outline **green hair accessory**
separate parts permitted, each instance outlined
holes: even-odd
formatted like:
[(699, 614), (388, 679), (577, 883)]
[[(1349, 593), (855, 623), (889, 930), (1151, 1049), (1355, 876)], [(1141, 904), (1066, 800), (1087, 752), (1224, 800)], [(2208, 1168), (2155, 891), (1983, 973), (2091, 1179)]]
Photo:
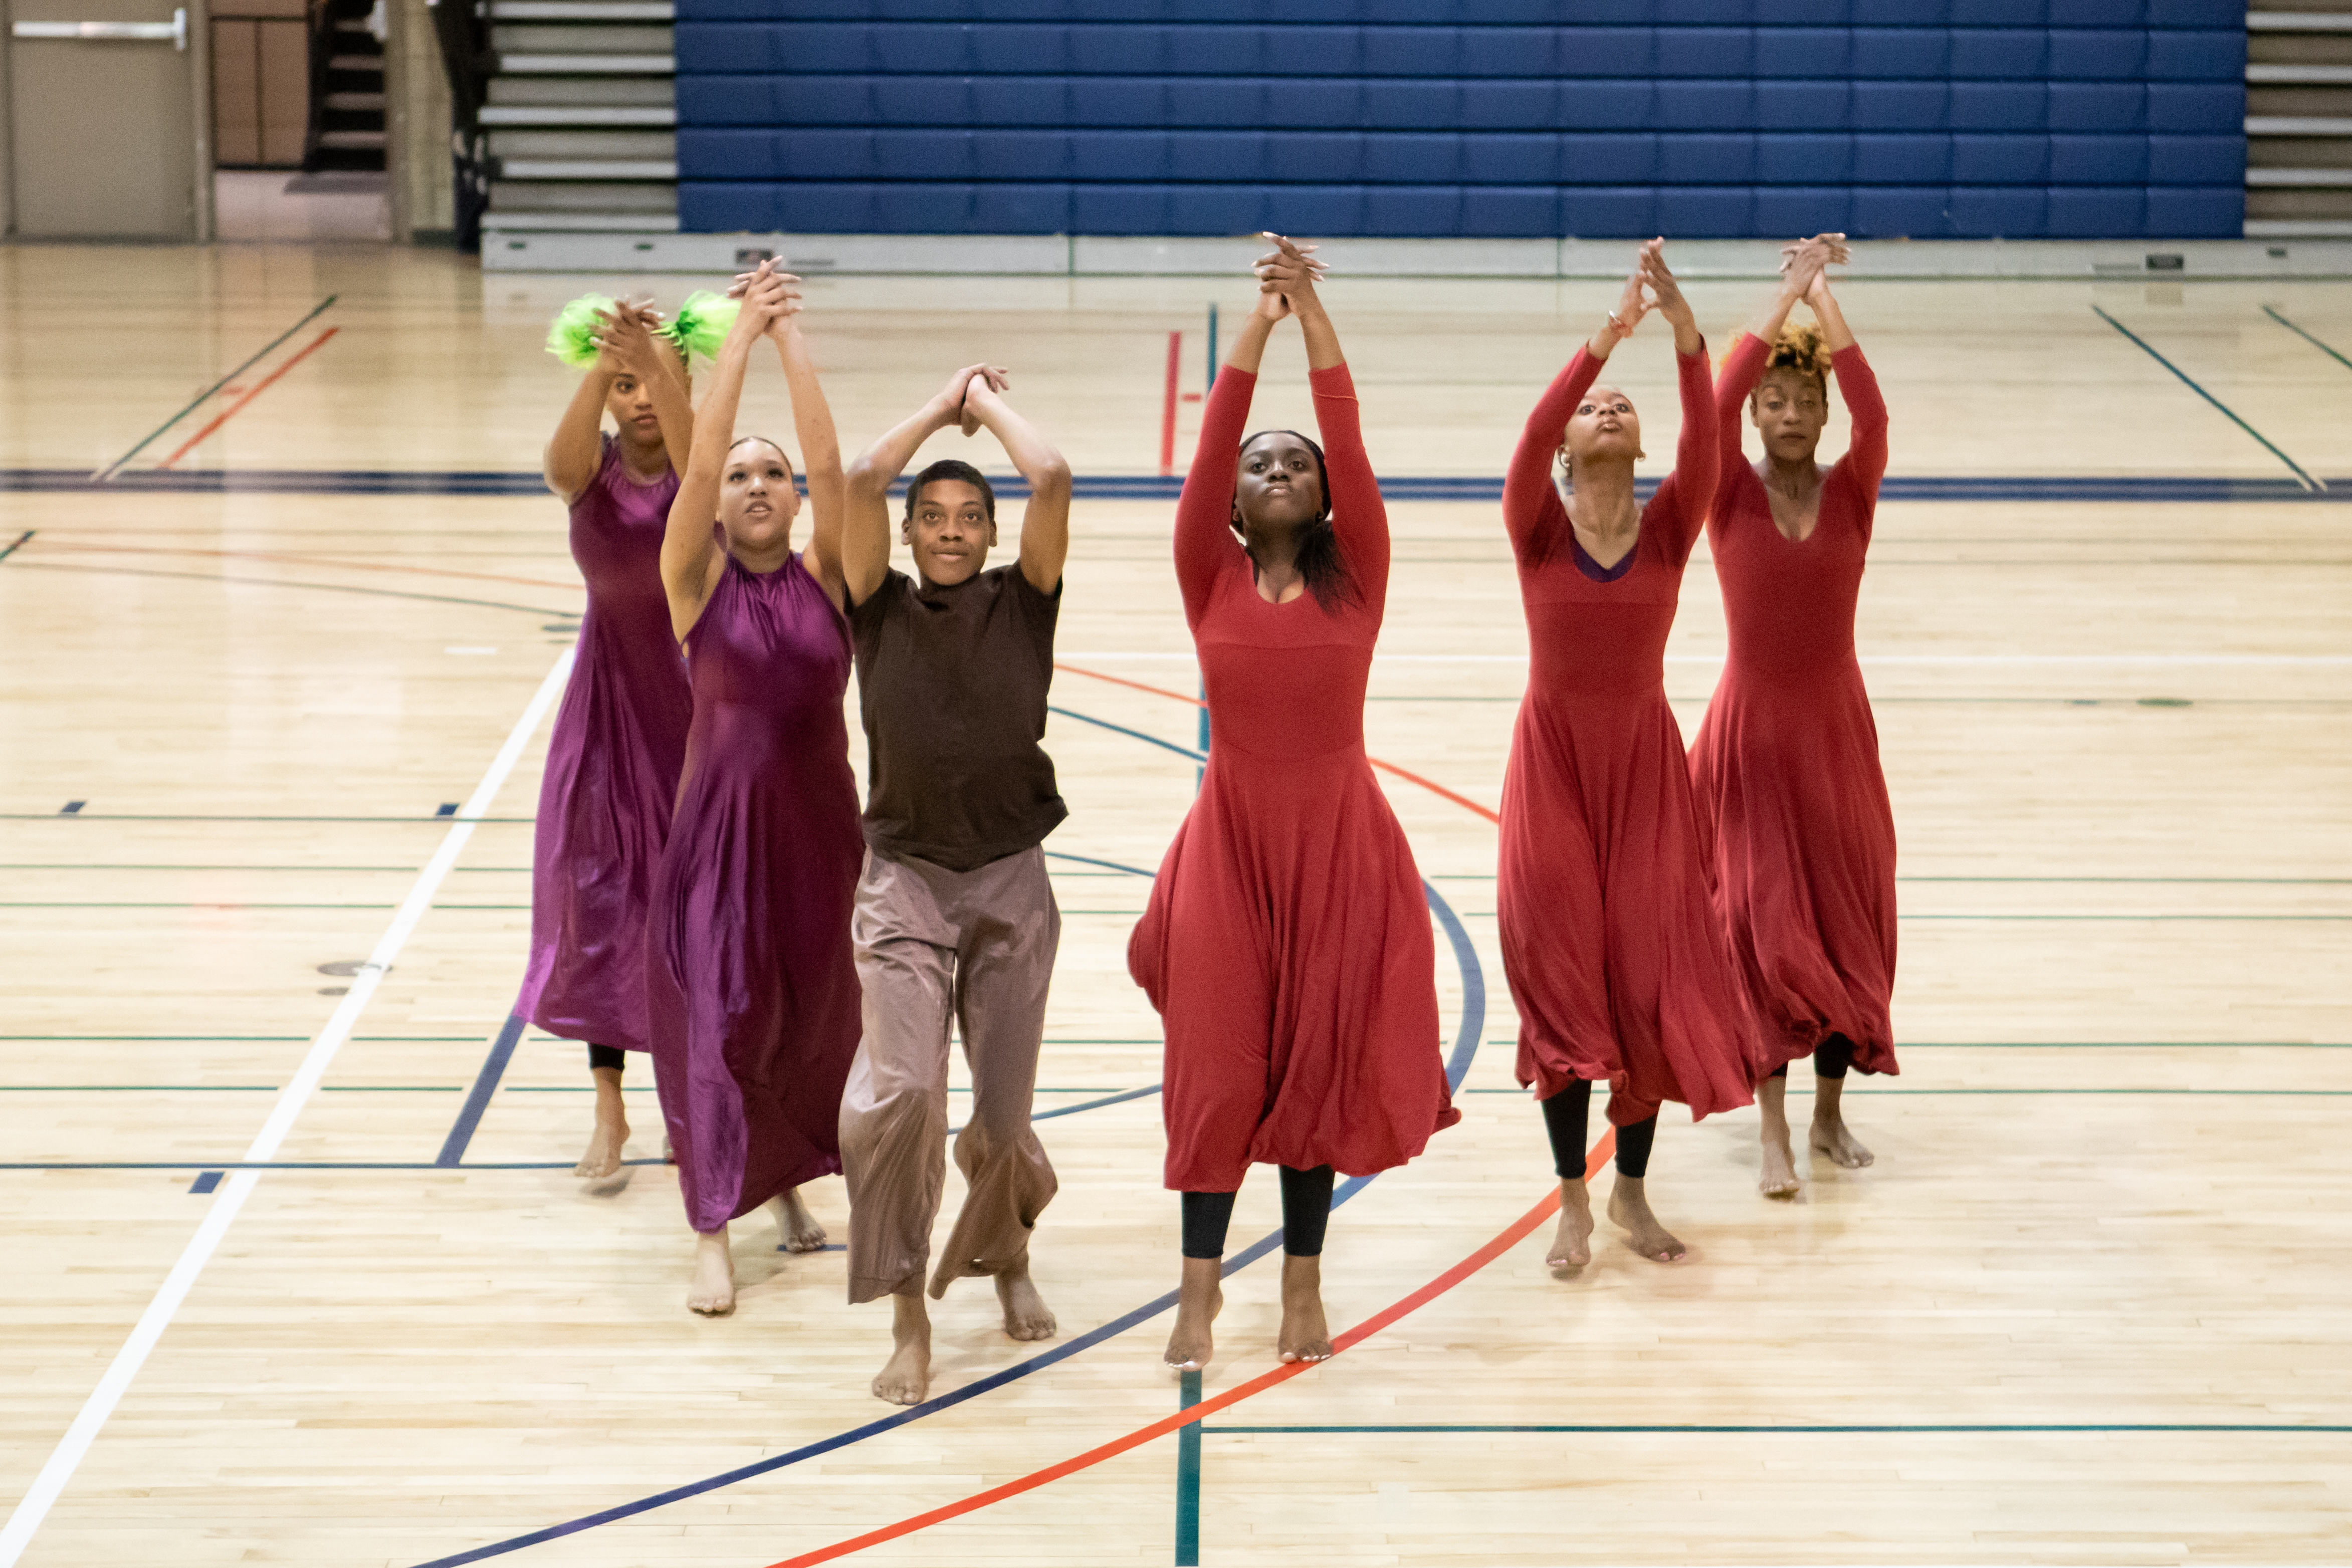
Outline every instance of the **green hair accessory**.
[(659, 330), (676, 345), (682, 358), (690, 364), (695, 358), (714, 361), (740, 311), (740, 303), (708, 290), (698, 290), (686, 297), (670, 321)]
[(609, 297), (589, 294), (577, 298), (565, 305), (551, 324), (545, 349), (567, 366), (585, 368), (596, 362), (600, 351), (595, 338), (602, 327), (597, 313), (615, 311), (618, 301)]

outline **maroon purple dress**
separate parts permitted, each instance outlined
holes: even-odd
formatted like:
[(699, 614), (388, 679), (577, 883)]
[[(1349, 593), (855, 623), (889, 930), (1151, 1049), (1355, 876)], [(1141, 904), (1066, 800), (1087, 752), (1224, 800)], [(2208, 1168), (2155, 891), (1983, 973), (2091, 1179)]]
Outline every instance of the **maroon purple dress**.
[(841, 1170), (837, 1125), (845, 1084), (861, 1034), (861, 992), (851, 947), (851, 913), (864, 848), (843, 708), (853, 653), (845, 619), (796, 556), (775, 572), (755, 574), (731, 558), (688, 642), (694, 711), (678, 802), (654, 887), (646, 978), (657, 1086), (691, 1228), (707, 1234), (795, 1185)]
[(691, 687), (673, 632), (658, 561), (668, 510), (680, 484), (673, 471), (647, 484), (630, 478), (619, 443), (607, 435), (598, 473), (570, 507), (570, 546), (589, 595), (574, 664), (554, 725), (535, 824), (531, 950), (515, 1012), (551, 1035), (621, 1049), (649, 1051), (643, 949), (648, 898), (673, 808), (691, 716)]

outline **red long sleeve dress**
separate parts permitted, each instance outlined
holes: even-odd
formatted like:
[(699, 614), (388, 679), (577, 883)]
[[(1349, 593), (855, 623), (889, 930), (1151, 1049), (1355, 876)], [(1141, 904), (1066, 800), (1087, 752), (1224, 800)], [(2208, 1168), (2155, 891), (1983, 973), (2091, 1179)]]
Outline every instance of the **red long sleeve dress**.
[(1568, 421), (1601, 367), (1581, 349), (1531, 413), (1506, 480), (1504, 505), (1530, 633), (1531, 665), (1505, 782), (1498, 886), (1501, 943), (1507, 981), (1521, 1018), (1517, 1077), (1547, 1099), (1580, 1079), (1609, 1081), (1611, 1122), (1626, 1126), (1653, 1116), (1665, 1100), (1686, 1103), (1695, 1119), (1752, 1102), (1754, 1033), (1721, 945), (1681, 736), (1664, 691), (1663, 661), (1686, 560), (1706, 517), (1717, 479), (1717, 425), (1704, 353), (1678, 358), (1683, 423), (1675, 470), (1643, 509), (1636, 546), (1615, 568), (1600, 569), (1579, 546), (1550, 471)]
[(1831, 362), (1853, 421), (1850, 451), (1823, 476), (1816, 528), (1801, 541), (1780, 532), (1763, 483), (1743, 458), (1739, 427), (1748, 397), (1763, 378), (1770, 346), (1745, 334), (1727, 359), (1717, 387), (1722, 471), (1708, 533), (1729, 624), (1729, 655), (1690, 755), (1690, 771), (1703, 822), (1710, 829), (1717, 907), (1757, 1020), (1768, 1071), (1811, 1052), (1832, 1032), (1853, 1042), (1853, 1066), (1865, 1073), (1896, 1072), (1888, 1002), (1896, 959), (1895, 836), (1873, 716), (1853, 643), (1855, 609), (1887, 447), (1887, 416), (1876, 382), (1858, 347), (1837, 351)]
[(1168, 852), (1129, 948), (1129, 971), (1164, 1018), (1165, 1186), (1177, 1191), (1236, 1191), (1252, 1162), (1369, 1175), (1410, 1161), (1435, 1131), (1457, 1122), (1443, 1071), (1431, 918), (1412, 851), (1366, 760), (1362, 719), (1369, 672), (1384, 608), (1391, 550), (1383, 504), (1360, 438), (1353, 384), (1345, 365), (1310, 373), (1339, 552), (1353, 582), (1354, 602), (1327, 610), (1309, 593), (1279, 604), (1260, 596), (1249, 557), (1230, 530), (1239, 451), (1256, 377), (1227, 367), (1218, 374), (1176, 515), (1174, 553), (1185, 610), (1202, 668), (1213, 740), (1199, 793)]

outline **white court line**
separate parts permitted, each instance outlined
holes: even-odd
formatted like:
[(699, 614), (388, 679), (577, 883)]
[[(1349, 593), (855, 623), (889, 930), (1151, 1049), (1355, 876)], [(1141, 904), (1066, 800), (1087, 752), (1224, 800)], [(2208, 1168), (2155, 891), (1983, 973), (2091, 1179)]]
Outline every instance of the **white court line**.
[[(438, 850), (423, 869), (369, 957), (356, 971), (349, 990), (314, 1040), (298, 1071), (280, 1092), (272, 1112), (243, 1156), (247, 1163), (271, 1160), (406, 940), (432, 904), (436, 893), (563, 686), (572, 667), (574, 649), (564, 649), (469, 798), (461, 806)], [(36, 1479), (0, 1529), (0, 1568), (13, 1568), (19, 1559), (253, 1190), (262, 1172), (244, 1168), (228, 1174), (199, 1228)]]
[[(2352, 655), (2200, 653), (2033, 654), (1951, 653), (1930, 654), (1861, 653), (1858, 662), (1866, 665), (2037, 666), (2154, 665), (2158, 666), (2289, 666), (2352, 667)], [(1528, 655), (1518, 653), (1375, 653), (1375, 664), (1526, 664)], [(1092, 651), (1058, 653), (1056, 658), (1067, 662), (1139, 661), (1197, 662), (1194, 653)], [(1724, 657), (1719, 654), (1666, 655), (1664, 663), (1672, 664), (1719, 664)]]

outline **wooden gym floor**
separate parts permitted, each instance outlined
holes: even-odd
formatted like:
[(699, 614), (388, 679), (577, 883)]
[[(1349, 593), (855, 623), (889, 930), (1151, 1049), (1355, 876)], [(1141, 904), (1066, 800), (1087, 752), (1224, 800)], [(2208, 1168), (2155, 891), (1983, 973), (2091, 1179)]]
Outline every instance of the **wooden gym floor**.
[[(1893, 406), (1895, 455), (1859, 628), (1903, 840), (1902, 1077), (1857, 1082), (1849, 1113), (1878, 1164), (1811, 1170), (1801, 1202), (1758, 1197), (1755, 1113), (1667, 1124), (1651, 1185), (1688, 1261), (1648, 1264), (1603, 1234), (1580, 1280), (1542, 1267), (1548, 1223), (1507, 1240), (1551, 1185), (1539, 1118), (1519, 1093), (1493, 919), (1494, 825), (1525, 640), (1496, 504), (1436, 481), (1499, 476), (1526, 408), (1614, 294), (1609, 285), (1345, 280), (1329, 288), (1391, 503), (1398, 563), (1369, 716), (1370, 747), (1443, 908), (1439, 985), (1465, 1122), (1339, 1211), (1326, 1269), (1334, 1325), (1375, 1324), (1329, 1365), (1272, 1385), (1273, 1265), (1234, 1275), (1202, 1426), (1160, 1431), (1189, 1394), (1160, 1368), (1177, 1207), (1160, 1189), (1156, 1019), (1124, 973), (1124, 938), (1192, 789), (1198, 717), (1156, 476), (1171, 332), (1182, 394), (1201, 390), (1206, 308), (1247, 308), (1237, 280), (835, 279), (812, 285), (809, 319), (845, 442), (862, 444), (969, 359), (993, 358), (1082, 476), (1050, 739), (1073, 814), (1050, 842), (1067, 921), (1038, 1102), (1063, 1184), (1034, 1254), (1064, 1335), (1042, 1364), (997, 1332), (989, 1292), (966, 1284), (940, 1309), (939, 1394), (986, 1388), (872, 1431), (887, 1315), (845, 1307), (839, 1253), (787, 1259), (758, 1218), (735, 1228), (741, 1309), (715, 1322), (682, 1310), (689, 1247), (668, 1170), (652, 1162), (604, 1194), (571, 1178), (590, 1115), (582, 1048), (505, 1029), (524, 950), (545, 701), (581, 606), (560, 508), (529, 479), (571, 380), (538, 346), (551, 309), (597, 279), (484, 277), (456, 257), (358, 247), (0, 248), (0, 1505), (15, 1510), (0, 1563), (764, 1565), (818, 1552), (1087, 1454), (1099, 1462), (856, 1552), (871, 1563), (2326, 1563), (2352, 1556), (2352, 507), (2295, 476), (2352, 489), (2352, 293), (2339, 284), (1871, 282), (1865, 246), (1842, 295)], [(1667, 667), (1685, 734), (1700, 718), (1724, 632), (1702, 547)], [(1662, 467), (1675, 424), (1661, 328), (1618, 355)], [(1276, 350), (1256, 423), (1307, 418), (1296, 340)], [(1762, 286), (1692, 284), (1718, 353)], [(789, 431), (778, 373), (760, 366), (742, 428)], [(1244, 1189), (1235, 1245), (1276, 1224), (1273, 1181)], [(644, 1065), (631, 1070), (635, 1157), (659, 1155)], [(103, 485), (83, 484), (234, 368)], [(845, 1204), (829, 1180), (813, 1204), (838, 1232)]]

